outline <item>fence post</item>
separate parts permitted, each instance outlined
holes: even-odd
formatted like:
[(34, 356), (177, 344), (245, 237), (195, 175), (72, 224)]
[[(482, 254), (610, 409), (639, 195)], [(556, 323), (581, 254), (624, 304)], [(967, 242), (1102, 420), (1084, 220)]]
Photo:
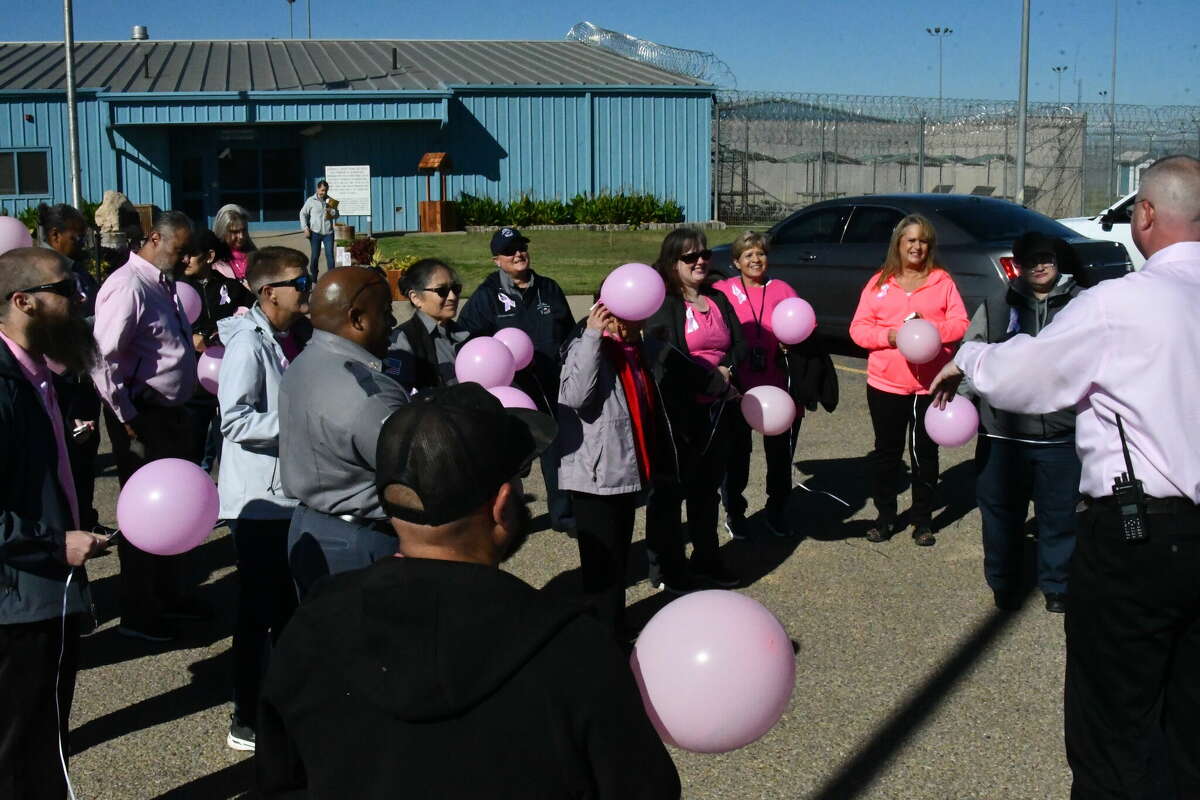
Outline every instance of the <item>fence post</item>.
[(1003, 176), (1002, 177), (1002, 197), (1009, 200), (1008, 187), (1008, 178), (1009, 170), (1008, 166), (1009, 156), (1009, 115), (1005, 115), (1004, 122), (1004, 157), (1002, 163)]
[(1087, 117), (1086, 113), (1081, 116), (1079, 132), (1081, 144), (1080, 153), (1079, 182), (1080, 182), (1079, 197), (1079, 216), (1085, 216), (1086, 212), (1086, 162), (1087, 140)]
[(840, 155), (838, 135), (838, 120), (835, 116), (833, 123), (833, 132), (834, 136), (833, 141), (833, 172), (834, 176), (832, 197), (838, 197), (839, 183)]
[(825, 200), (825, 187), (826, 183), (825, 176), (825, 161), (824, 156), (826, 143), (825, 134), (825, 119), (822, 117), (820, 132), (819, 165), (818, 177), (819, 185), (817, 192), (818, 200)]
[(917, 151), (916, 190), (919, 193), (923, 191), (924, 187), (925, 149), (925, 129), (926, 117), (923, 111), (918, 119), (917, 144)]
[(712, 200), (711, 219), (716, 222), (719, 218), (721, 170), (720, 157), (720, 125), (721, 109), (719, 99), (713, 103), (714, 115), (713, 128), (714, 136), (712, 170), (713, 179), (712, 188)]

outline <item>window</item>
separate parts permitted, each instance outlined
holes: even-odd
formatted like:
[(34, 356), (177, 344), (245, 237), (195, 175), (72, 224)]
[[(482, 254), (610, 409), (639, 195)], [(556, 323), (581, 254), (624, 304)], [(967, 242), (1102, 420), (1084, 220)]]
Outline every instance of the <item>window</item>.
[(837, 243), (841, 240), (842, 232), (851, 209), (847, 206), (822, 209), (804, 214), (783, 224), (771, 237), (771, 244), (804, 244)]
[(1069, 238), (1077, 236), (1071, 229), (1041, 214), (1013, 204), (991, 202), (987, 205), (973, 201), (950, 203), (936, 209), (937, 213), (959, 227), (975, 240), (989, 242), (1010, 242), (1026, 232), (1033, 231), (1052, 237)]
[(853, 215), (847, 227), (843, 241), (847, 244), (888, 244), (895, 226), (903, 217), (901, 212), (889, 208), (859, 206), (855, 208)]
[(47, 151), (0, 151), (0, 195), (49, 195), (49, 176)]

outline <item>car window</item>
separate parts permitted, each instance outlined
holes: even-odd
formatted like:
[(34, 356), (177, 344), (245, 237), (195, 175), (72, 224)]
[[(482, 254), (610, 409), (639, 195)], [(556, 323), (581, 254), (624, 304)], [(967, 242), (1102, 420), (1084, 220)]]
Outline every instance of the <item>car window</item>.
[(1036, 232), (1049, 236), (1069, 239), (1078, 236), (1075, 232), (1055, 220), (1023, 207), (1006, 203), (991, 203), (984, 207), (969, 203), (963, 204), (946, 204), (936, 212), (978, 241), (1011, 241), (1028, 232)]
[(902, 213), (893, 209), (877, 207), (860, 206), (855, 208), (843, 238), (843, 244), (887, 244), (896, 225), (903, 217)]
[(804, 244), (839, 243), (850, 209), (847, 205), (817, 210), (800, 216), (783, 224), (771, 237), (771, 244)]

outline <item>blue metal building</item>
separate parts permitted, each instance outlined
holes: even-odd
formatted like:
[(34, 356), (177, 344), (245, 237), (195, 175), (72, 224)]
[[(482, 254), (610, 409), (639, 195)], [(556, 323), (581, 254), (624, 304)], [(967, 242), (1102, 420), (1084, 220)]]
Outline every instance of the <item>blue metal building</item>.
[[(182, 209), (198, 220), (212, 217), (221, 205), (236, 201), (257, 216), (254, 228), (296, 227), (299, 207), (327, 165), (370, 165), (374, 230), (416, 230), (419, 200), (427, 199), (417, 164), (423, 152), (446, 151), (454, 161), (446, 200), (464, 192), (508, 201), (525, 192), (540, 198), (569, 198), (579, 192), (639, 191), (677, 200), (689, 221), (711, 217), (711, 127), (714, 87), (574, 41), (379, 41), (267, 40), (78, 42), (75, 52), (83, 197), (98, 202), (107, 188), (123, 191), (133, 202)], [(0, 205), (12, 213), (41, 202), (70, 202), (63, 48), (60, 43), (0, 43)]]

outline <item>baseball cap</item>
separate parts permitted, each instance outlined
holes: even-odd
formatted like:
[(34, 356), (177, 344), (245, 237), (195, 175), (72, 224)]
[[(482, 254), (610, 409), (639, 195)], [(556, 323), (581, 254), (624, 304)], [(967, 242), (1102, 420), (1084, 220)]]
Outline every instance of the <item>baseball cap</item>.
[(502, 227), (494, 233), (490, 244), (492, 255), (510, 254), (527, 246), (530, 240), (521, 234), (520, 230), (510, 227)]
[(526, 472), (535, 457), (545, 450), (557, 435), (557, 426), (549, 415), (525, 409), (509, 409), (478, 383), (462, 383), (421, 394), (391, 414), (382, 427), (377, 444), (376, 480), (380, 503), (388, 515), (416, 524), (437, 526), (465, 517), (490, 498), (501, 485)]
[(1052, 253), (1055, 257), (1059, 272), (1067, 274), (1075, 274), (1080, 264), (1078, 255), (1068, 242), (1058, 237), (1053, 237), (1034, 231), (1030, 231), (1017, 238), (1012, 245), (1014, 259), (1023, 267), (1029, 267), (1033, 256), (1040, 253)]

